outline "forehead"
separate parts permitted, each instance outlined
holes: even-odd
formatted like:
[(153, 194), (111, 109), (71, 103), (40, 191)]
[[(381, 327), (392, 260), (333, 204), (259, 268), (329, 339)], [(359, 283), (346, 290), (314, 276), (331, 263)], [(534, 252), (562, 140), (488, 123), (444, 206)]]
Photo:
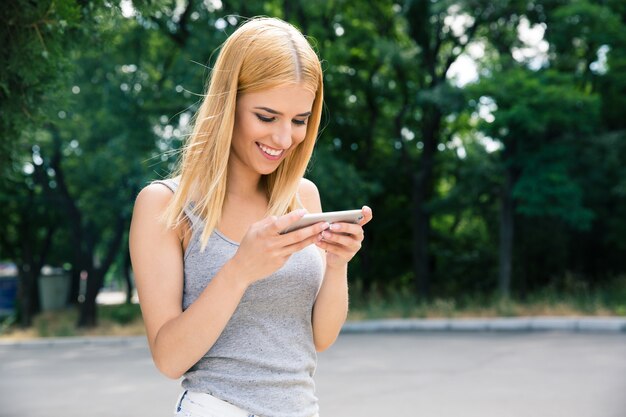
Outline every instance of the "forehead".
[(310, 111), (312, 107), (315, 96), (311, 90), (306, 88), (301, 84), (291, 84), (255, 92), (242, 93), (238, 98), (237, 107), (251, 108), (259, 106), (270, 108), (284, 114), (298, 114)]

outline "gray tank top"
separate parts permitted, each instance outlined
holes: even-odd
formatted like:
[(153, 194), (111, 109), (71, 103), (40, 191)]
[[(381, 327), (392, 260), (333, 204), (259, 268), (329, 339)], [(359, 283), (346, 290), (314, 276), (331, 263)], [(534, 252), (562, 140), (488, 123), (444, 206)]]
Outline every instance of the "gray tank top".
[[(182, 385), (187, 390), (207, 393), (235, 405), (256, 415), (267, 417), (311, 417), (319, 411), (313, 378), (317, 360), (312, 334), (311, 313), (323, 276), (323, 262), (318, 248), (313, 244), (292, 255), (281, 269), (266, 278), (251, 285), (246, 291), (239, 305), (219, 338), (207, 353), (191, 368), (185, 373)], [(191, 223), (192, 235), (184, 256), (184, 289), (182, 305), (185, 310), (195, 301), (212, 278), (237, 251), (239, 244), (223, 236), (217, 229), (211, 234), (205, 252), (200, 252), (203, 221), (192, 213), (189, 208), (184, 211)], [(154, 181), (163, 184), (175, 192), (179, 184), (174, 180)]]

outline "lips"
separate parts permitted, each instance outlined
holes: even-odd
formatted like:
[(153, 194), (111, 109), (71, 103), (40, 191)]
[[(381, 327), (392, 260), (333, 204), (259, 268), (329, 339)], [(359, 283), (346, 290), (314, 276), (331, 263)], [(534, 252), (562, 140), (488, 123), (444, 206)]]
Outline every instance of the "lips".
[(257, 142), (256, 144), (259, 149), (260, 149), (262, 154), (269, 159), (275, 160), (280, 158), (283, 154), (284, 153), (284, 149), (275, 149), (262, 144)]

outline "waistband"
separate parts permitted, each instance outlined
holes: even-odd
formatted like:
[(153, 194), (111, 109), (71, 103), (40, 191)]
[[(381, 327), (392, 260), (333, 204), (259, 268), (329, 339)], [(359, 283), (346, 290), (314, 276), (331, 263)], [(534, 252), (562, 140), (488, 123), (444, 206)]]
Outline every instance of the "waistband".
[(221, 417), (259, 417), (234, 405), (213, 396), (207, 393), (188, 391), (184, 391), (177, 402), (176, 409), (176, 413), (184, 410), (192, 412), (200, 416), (209, 416), (218, 415)]

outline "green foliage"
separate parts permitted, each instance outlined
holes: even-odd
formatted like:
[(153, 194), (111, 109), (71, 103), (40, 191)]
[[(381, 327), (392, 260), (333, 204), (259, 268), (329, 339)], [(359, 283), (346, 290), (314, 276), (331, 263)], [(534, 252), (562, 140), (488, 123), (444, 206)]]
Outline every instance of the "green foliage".
[(554, 10), (548, 22), (548, 29), (546, 34), (559, 56), (557, 63), (559, 69), (572, 73), (583, 75), (590, 71), (589, 64), (596, 60), (598, 48), (604, 45), (611, 45), (623, 35), (623, 28), (618, 15), (614, 13), (608, 5), (601, 4), (584, 0), (576, 0), (562, 5)]
[[(336, 210), (371, 205), (376, 216), (367, 229), (368, 240), (351, 270), (351, 285), (382, 300), (409, 297), (415, 274), (415, 214), (422, 210), (430, 214), (428, 242), (436, 305), (425, 306), (416, 301), (400, 301), (399, 315), (428, 315), (431, 307), (444, 316), (464, 307), (464, 298), (488, 300), (497, 284), (501, 200), (507, 171), (513, 174), (516, 211), (513, 294), (524, 295), (548, 288), (555, 293), (566, 290), (551, 286), (570, 273), (579, 273), (590, 292), (626, 270), (624, 258), (626, 226), (626, 156), (623, 109), (626, 105), (626, 10), (622, 2), (508, 0), (504, 2), (450, 1), (305, 2), (301, 1), (227, 2), (133, 2), (132, 14), (115, 3), (15, 0), (0, 12), (1, 69), (0, 74), (0, 198), (4, 220), (0, 226), (0, 257), (20, 261), (28, 251), (41, 255), (49, 241), (46, 261), (81, 268), (102, 266), (110, 251), (115, 249), (114, 272), (123, 271), (126, 249), (115, 227), (121, 222), (126, 230), (136, 192), (149, 181), (169, 174), (184, 140), (218, 47), (245, 16), (267, 14), (285, 18), (311, 36), (323, 60), (326, 107), (324, 126), (307, 175), (319, 188), (325, 210)], [(516, 29), (522, 18), (546, 26), (545, 38), (550, 46), (543, 69), (531, 69), (512, 58), (511, 49), (523, 46)], [(449, 66), (475, 40), (484, 48), (480, 81), (473, 85), (457, 86), (445, 77)], [(414, 191), (424, 172), (425, 136), (435, 130), (431, 192), (417, 205)], [(137, 312), (131, 308), (107, 315), (119, 322), (131, 320)], [(499, 314), (514, 314), (516, 306), (493, 303)], [(485, 143), (499, 143), (499, 149), (487, 151)], [(452, 21), (465, 27), (465, 32), (451, 26)]]
[(141, 310), (139, 304), (120, 304), (122, 305), (101, 306), (99, 310), (99, 316), (102, 321), (109, 321), (121, 325), (125, 325), (141, 319)]
[(571, 169), (572, 162), (576, 158), (571, 147), (554, 145), (552, 146), (545, 146), (537, 153), (529, 157), (525, 164), (523, 173), (513, 191), (513, 195), (520, 203), (517, 209), (520, 214), (531, 217), (540, 217), (544, 216), (562, 219), (576, 229), (588, 230), (595, 215), (592, 211), (583, 205), (583, 191), (576, 181), (572, 178)]
[(76, 312), (71, 310), (65, 311), (54, 311), (42, 313), (35, 318), (34, 323), (34, 327), (36, 328), (38, 337), (64, 337), (75, 336), (77, 332), (75, 327), (76, 319)]
[(623, 237), (626, 232), (626, 193), (624, 193), (626, 173), (626, 132), (619, 131), (595, 136), (584, 142), (584, 146), (580, 150), (575, 167), (577, 181), (585, 192), (583, 197), (585, 205), (593, 208), (596, 215), (590, 230), (582, 231), (572, 237), (569, 246), (572, 253), (572, 268), (587, 277), (594, 277), (594, 282), (610, 279), (626, 267), (626, 260), (623, 255), (626, 247)]
[(557, 69), (577, 76), (579, 85), (597, 92), (601, 95), (602, 105), (601, 117), (608, 127), (615, 130), (626, 128), (626, 123), (622, 113), (626, 98), (626, 82), (623, 76), (626, 70), (626, 33), (624, 19), (626, 13), (623, 1), (615, 0), (600, 3), (583, 0), (564, 2), (556, 2), (549, 7), (555, 7), (547, 16), (546, 38), (551, 43), (555, 57), (551, 62)]
[(587, 281), (569, 274), (562, 279), (531, 293), (522, 301), (504, 298), (488, 292), (460, 295), (452, 298), (438, 297), (430, 301), (418, 300), (412, 292), (392, 289), (378, 290), (365, 293), (357, 286), (350, 287), (351, 307), (348, 319), (355, 320), (390, 318), (451, 318), (474, 317), (503, 317), (580, 315), (601, 316), (611, 315), (626, 316), (626, 283), (623, 277), (615, 279), (599, 288), (590, 288)]
[(5, 178), (11, 177), (13, 154), (19, 147), (19, 136), (25, 130), (33, 127), (45, 120), (43, 114), (54, 107), (54, 92), (63, 85), (63, 75), (71, 65), (65, 53), (65, 48), (69, 43), (67, 37), (80, 22), (80, 10), (74, 0), (46, 1), (35, 2), (23, 0), (15, 0), (6, 5), (0, 11), (0, 42), (3, 46), (0, 55), (0, 130), (4, 139), (0, 142), (0, 177)]
[(354, 166), (343, 163), (337, 156), (335, 151), (329, 146), (318, 144), (309, 167), (308, 176), (322, 191), (322, 203), (325, 211), (343, 210), (362, 207), (371, 201), (371, 197), (381, 192), (380, 184), (369, 182), (363, 178)]
[(518, 202), (517, 209), (519, 213), (529, 216), (545, 216), (565, 219), (576, 228), (588, 229), (594, 213), (582, 206), (582, 191), (572, 176), (572, 169), (577, 159), (575, 141), (563, 142), (567, 137), (587, 135), (597, 129), (599, 117), (599, 101), (597, 97), (573, 88), (574, 81), (571, 76), (550, 71), (537, 72), (519, 68), (500, 73), (489, 79), (484, 80), (473, 88), (494, 102), (493, 120), (483, 121), (480, 127), (487, 135), (502, 142), (504, 147), (503, 164), (519, 173), (512, 195)]

